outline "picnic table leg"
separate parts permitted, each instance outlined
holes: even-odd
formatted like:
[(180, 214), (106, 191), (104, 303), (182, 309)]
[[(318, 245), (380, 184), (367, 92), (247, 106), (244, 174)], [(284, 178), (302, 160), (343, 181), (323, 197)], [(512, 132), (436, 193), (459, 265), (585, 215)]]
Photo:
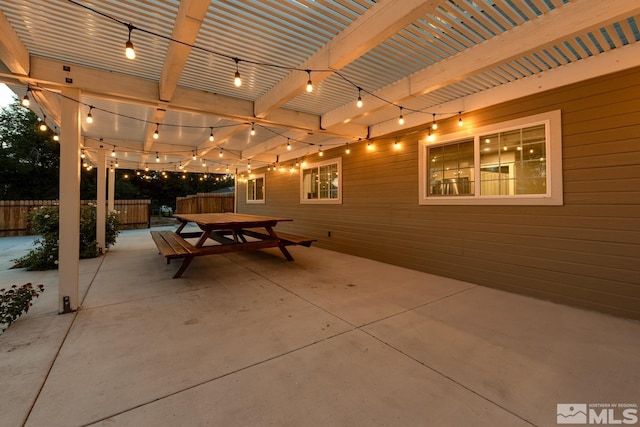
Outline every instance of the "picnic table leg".
[(181, 221), (181, 223), (177, 230), (174, 232), (179, 235), (185, 227), (188, 223), (187, 221)]
[(284, 245), (277, 236), (277, 235), (274, 231), (271, 226), (266, 226), (265, 228), (271, 237), (278, 242), (278, 247), (288, 261), (294, 261), (294, 259)]
[(181, 265), (177, 271), (174, 275), (173, 278), (180, 278), (183, 273), (189, 265), (193, 259), (194, 257), (192, 256), (190, 257), (185, 257)]

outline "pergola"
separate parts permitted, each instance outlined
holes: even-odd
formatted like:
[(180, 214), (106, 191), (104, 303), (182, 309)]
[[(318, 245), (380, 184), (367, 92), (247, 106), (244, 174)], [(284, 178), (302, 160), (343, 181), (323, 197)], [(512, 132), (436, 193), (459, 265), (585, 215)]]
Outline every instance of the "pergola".
[[(80, 156), (83, 152), (98, 169), (98, 200), (105, 200), (107, 171), (117, 158), (119, 167), (130, 169), (180, 170), (203, 173), (235, 173), (278, 163), (294, 162), (309, 154), (365, 139), (390, 137), (417, 127), (435, 129), (438, 121), (452, 117), (464, 118), (464, 113), (531, 94), (640, 65), (639, 3), (634, 0), (428, 0), (245, 1), (161, 0), (0, 0), (0, 81), (8, 84), (21, 98), (27, 93), (48, 125), (60, 132), (61, 156), (60, 308), (64, 296), (69, 297), (71, 309), (77, 308), (78, 262), (78, 229)], [(135, 59), (125, 57), (125, 44), (133, 44)], [(99, 229), (105, 214), (104, 203), (99, 203)], [(234, 84), (234, 77), (241, 77), (241, 86)]]

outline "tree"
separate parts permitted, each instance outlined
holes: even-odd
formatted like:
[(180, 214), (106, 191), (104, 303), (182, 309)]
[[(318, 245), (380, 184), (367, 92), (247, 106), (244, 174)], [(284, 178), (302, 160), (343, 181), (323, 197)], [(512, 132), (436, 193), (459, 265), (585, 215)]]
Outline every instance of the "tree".
[(5, 200), (34, 199), (57, 199), (59, 192), (59, 145), (52, 140), (53, 133), (48, 127), (46, 131), (39, 131), (40, 118), (30, 110), (21, 106), (16, 97), (13, 103), (0, 110), (0, 199)]

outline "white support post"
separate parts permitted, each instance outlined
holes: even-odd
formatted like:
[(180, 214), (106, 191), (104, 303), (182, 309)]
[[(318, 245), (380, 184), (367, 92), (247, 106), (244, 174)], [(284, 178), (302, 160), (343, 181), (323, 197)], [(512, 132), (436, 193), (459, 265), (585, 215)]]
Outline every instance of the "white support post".
[(115, 210), (115, 204), (114, 200), (115, 190), (115, 167), (110, 167), (108, 174), (108, 212)]
[(63, 88), (61, 103), (60, 163), (59, 251), (58, 293), (59, 307), (59, 313), (63, 313), (77, 310), (79, 302), (79, 246), (80, 224), (80, 162), (81, 140), (81, 117), (78, 102), (73, 100), (80, 100), (80, 90), (75, 88)]
[(98, 151), (97, 162), (97, 177), (96, 220), (96, 239), (99, 250), (103, 252), (106, 251), (106, 220), (107, 198), (107, 179), (106, 156), (106, 152), (103, 146), (101, 145)]

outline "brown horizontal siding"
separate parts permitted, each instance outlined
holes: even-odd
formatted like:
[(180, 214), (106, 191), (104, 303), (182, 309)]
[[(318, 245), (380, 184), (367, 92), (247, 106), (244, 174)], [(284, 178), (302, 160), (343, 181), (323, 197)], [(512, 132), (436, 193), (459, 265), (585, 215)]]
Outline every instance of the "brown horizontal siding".
[[(318, 246), (491, 287), (640, 320), (640, 110), (640, 72), (638, 68), (579, 83), (463, 115), (465, 122), (478, 127), (558, 109), (562, 111), (564, 206), (419, 206), (418, 201), (418, 140), (426, 137), (423, 131), (400, 138), (402, 149), (395, 151), (392, 138), (374, 141), (375, 151), (367, 152), (365, 143), (352, 144), (350, 156), (342, 148), (326, 151), (324, 159), (342, 157), (343, 205), (308, 205), (299, 203), (299, 174), (266, 172), (267, 204), (247, 206), (242, 197), (237, 208), (242, 212), (291, 216), (295, 222), (282, 224), (282, 228), (318, 239)], [(439, 122), (439, 133), (455, 132), (457, 128), (455, 119)], [(307, 161), (314, 162), (320, 160), (313, 154)]]

